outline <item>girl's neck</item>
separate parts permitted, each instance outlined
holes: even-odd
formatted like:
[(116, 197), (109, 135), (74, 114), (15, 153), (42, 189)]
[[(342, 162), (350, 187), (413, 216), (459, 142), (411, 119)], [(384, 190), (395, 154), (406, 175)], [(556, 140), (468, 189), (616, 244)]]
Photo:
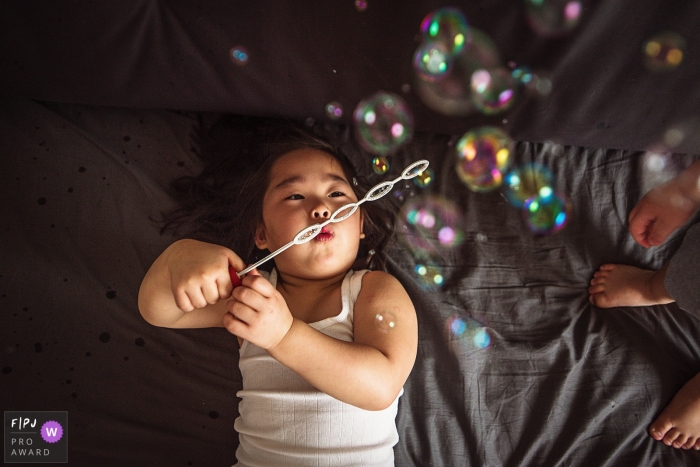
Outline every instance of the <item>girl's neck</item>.
[(348, 271), (344, 271), (328, 278), (320, 279), (308, 279), (281, 272), (277, 269), (277, 287), (279, 291), (281, 289), (285, 292), (291, 295), (298, 293), (310, 294), (319, 293), (323, 293), (330, 289), (340, 286)]
[(284, 274), (278, 273), (278, 281), (276, 287), (285, 300), (290, 311), (294, 317), (308, 323), (317, 322), (339, 314), (342, 308), (341, 291), (342, 283), (347, 271), (345, 271), (334, 276), (323, 279), (306, 279)]

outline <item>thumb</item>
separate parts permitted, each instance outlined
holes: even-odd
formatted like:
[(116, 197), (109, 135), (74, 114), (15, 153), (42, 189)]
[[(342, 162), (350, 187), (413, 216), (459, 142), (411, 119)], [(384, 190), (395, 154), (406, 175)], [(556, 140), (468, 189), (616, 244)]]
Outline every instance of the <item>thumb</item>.
[(248, 275), (261, 276), (261, 275), (257, 269), (256, 267), (255, 269), (251, 270), (248, 274)]

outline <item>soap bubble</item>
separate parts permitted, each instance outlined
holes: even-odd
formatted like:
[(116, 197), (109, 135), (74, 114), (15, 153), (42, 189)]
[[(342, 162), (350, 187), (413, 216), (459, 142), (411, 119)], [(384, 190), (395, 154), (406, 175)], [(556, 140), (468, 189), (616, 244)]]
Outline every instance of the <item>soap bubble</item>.
[(472, 190), (478, 192), (490, 191), (500, 186), (503, 180), (503, 173), (509, 165), (512, 140), (504, 131), (496, 127), (484, 126), (467, 132), (458, 142), (455, 149), (457, 154), (456, 171), (461, 180)]
[(378, 329), (383, 332), (388, 332), (396, 327), (396, 317), (394, 313), (385, 309), (384, 311), (377, 313), (375, 317), (375, 324)]
[(645, 57), (645, 66), (652, 71), (670, 71), (675, 69), (682, 61), (686, 44), (683, 38), (679, 35), (673, 32), (664, 32), (654, 36), (645, 43), (643, 49)]
[(399, 240), (412, 252), (414, 257), (422, 259), (435, 257), (441, 251), (453, 248), (461, 244), (465, 237), (465, 221), (461, 211), (455, 203), (441, 196), (429, 194), (415, 197), (405, 203), (400, 212), (397, 224), (399, 235)]
[(327, 116), (332, 120), (338, 120), (343, 115), (343, 111), (342, 107), (340, 103), (336, 101), (333, 101), (328, 103), (325, 107), (325, 111)]
[(545, 37), (560, 37), (570, 32), (576, 27), (580, 20), (583, 7), (581, 1), (561, 0), (525, 0), (526, 16), (528, 23), (534, 32), (539, 35)]
[(249, 60), (249, 55), (248, 51), (244, 46), (238, 45), (231, 49), (229, 54), (233, 63), (237, 65), (242, 66), (247, 64)]
[(358, 103), (354, 113), (355, 133), (359, 144), (367, 151), (377, 155), (386, 155), (395, 151), (402, 145), (411, 140), (413, 129), (413, 117), (405, 101), (399, 96), (391, 93), (381, 91)]
[(529, 67), (525, 66), (518, 66), (511, 71), (511, 76), (518, 82), (523, 85), (527, 85), (532, 82), (535, 78), (533, 71)]
[(501, 66), (499, 53), (493, 40), (483, 31), (471, 28), (468, 38), (460, 52), (451, 56), (452, 68), (450, 72), (439, 80), (427, 81), (415, 70), (414, 88), (418, 96), (427, 107), (439, 113), (450, 116), (465, 116), (476, 112), (477, 110), (472, 100), (470, 81), (472, 74), (479, 69), (491, 69)]
[(414, 268), (414, 272), (421, 286), (425, 289), (429, 289), (438, 288), (443, 285), (445, 279), (442, 270), (439, 266), (432, 264), (417, 264)]
[(458, 341), (469, 346), (479, 349), (484, 349), (490, 346), (491, 342), (491, 337), (488, 328), (484, 326), (472, 319), (464, 318), (456, 315), (450, 317), (446, 322), (446, 332), (449, 341)]
[(423, 42), (417, 49), (414, 55), (413, 65), (417, 75), (425, 81), (432, 82), (440, 80), (449, 75), (452, 70), (453, 64), (452, 56), (443, 43), (435, 42)]
[(463, 48), (469, 37), (469, 28), (466, 20), (463, 14), (459, 9), (451, 7), (437, 9), (425, 17), (421, 24), (421, 30), (424, 42), (442, 43), (445, 47), (448, 54), (453, 54), (459, 53)]
[(561, 194), (557, 194), (549, 187), (543, 187), (537, 195), (527, 199), (523, 206), (524, 219), (532, 232), (542, 234), (550, 234), (558, 232), (565, 226), (568, 221), (570, 216), (571, 206), (568, 200)]
[(368, 5), (367, 1), (363, 0), (355, 0), (354, 4), (358, 12), (364, 12), (366, 9)]
[(508, 70), (504, 68), (497, 68), (492, 70), (480, 69), (472, 74), (471, 79), (472, 97), (478, 109), (483, 113), (487, 115), (491, 115), (503, 112), (512, 107), (517, 95), (517, 83)]
[(553, 183), (553, 176), (551, 171), (543, 165), (536, 163), (526, 163), (509, 171), (504, 178), (503, 191), (510, 204), (517, 208), (522, 208), (527, 199), (539, 194), (540, 190), (545, 187), (551, 187)]
[(413, 180), (414, 184), (419, 187), (422, 188), (429, 186), (433, 181), (435, 177), (434, 172), (431, 168), (426, 168), (422, 173), (416, 176)]
[(372, 165), (373, 171), (378, 174), (384, 174), (388, 171), (389, 167), (389, 162), (385, 157), (381, 156), (373, 157)]

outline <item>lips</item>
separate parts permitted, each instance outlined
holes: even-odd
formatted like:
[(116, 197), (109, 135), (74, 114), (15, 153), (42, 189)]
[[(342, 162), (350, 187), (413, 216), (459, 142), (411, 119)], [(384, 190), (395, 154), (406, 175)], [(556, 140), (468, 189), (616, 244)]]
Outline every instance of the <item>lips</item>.
[(322, 242), (329, 241), (334, 237), (332, 230), (327, 227), (323, 227), (321, 231), (314, 239), (316, 241)]

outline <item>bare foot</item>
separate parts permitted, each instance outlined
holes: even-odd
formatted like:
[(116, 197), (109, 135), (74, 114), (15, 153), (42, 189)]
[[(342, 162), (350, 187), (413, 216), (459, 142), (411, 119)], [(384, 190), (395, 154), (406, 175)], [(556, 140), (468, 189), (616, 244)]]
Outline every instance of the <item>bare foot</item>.
[(650, 426), (649, 431), (651, 437), (675, 448), (700, 450), (700, 372), (684, 385), (674, 397), (670, 403)]
[(594, 275), (589, 288), (589, 298), (592, 304), (599, 307), (606, 308), (628, 306), (649, 306), (670, 303), (674, 301), (668, 294), (663, 281), (667, 266), (662, 267), (659, 271), (646, 270), (631, 266), (618, 264), (603, 264)]

